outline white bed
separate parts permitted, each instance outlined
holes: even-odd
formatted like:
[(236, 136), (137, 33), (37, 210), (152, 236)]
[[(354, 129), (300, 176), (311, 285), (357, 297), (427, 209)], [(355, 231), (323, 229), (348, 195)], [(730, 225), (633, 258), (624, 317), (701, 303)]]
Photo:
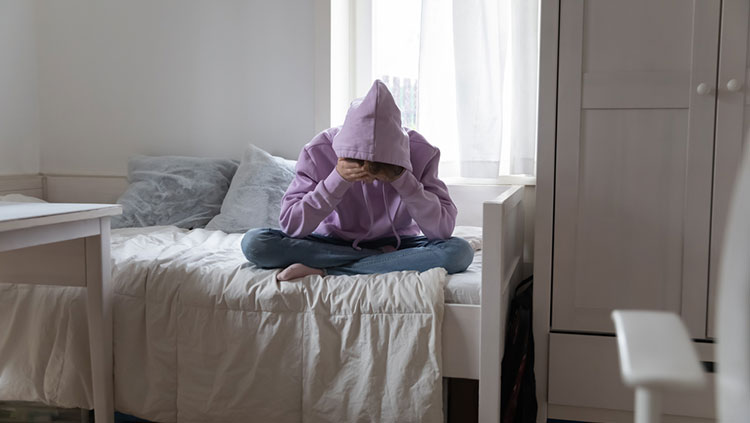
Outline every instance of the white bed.
[[(458, 225), (483, 226), (482, 249), (477, 255), (468, 272), (452, 276), (446, 281), (444, 317), (442, 321), (442, 376), (477, 379), (480, 383), (480, 421), (495, 421), (499, 420), (500, 394), (500, 368), (503, 344), (503, 332), (508, 294), (521, 275), (523, 237), (522, 186), (513, 186), (452, 184), (448, 186), (459, 209)], [(122, 186), (109, 178), (85, 177), (26, 177), (0, 179), (0, 194), (19, 191), (29, 193), (46, 192), (46, 198), (55, 201), (109, 202), (120, 194), (112, 188)], [(77, 190), (76, 186), (95, 186), (99, 189)], [(40, 181), (38, 188), (32, 181)], [(493, 306), (480, 307), (480, 303)]]

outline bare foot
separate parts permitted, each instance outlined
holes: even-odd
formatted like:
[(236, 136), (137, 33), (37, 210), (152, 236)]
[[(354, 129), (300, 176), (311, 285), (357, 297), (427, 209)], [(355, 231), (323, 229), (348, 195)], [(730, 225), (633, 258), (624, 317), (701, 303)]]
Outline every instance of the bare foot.
[(276, 277), (278, 281), (288, 281), (296, 279), (302, 278), (309, 275), (318, 275), (322, 276), (326, 273), (322, 269), (318, 269), (306, 266), (300, 263), (295, 263), (287, 267), (279, 273), (278, 273)]

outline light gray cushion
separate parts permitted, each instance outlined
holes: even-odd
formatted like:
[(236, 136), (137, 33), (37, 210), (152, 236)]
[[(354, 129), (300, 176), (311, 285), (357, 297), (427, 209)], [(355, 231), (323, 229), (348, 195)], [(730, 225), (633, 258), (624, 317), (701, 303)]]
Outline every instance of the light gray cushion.
[(172, 156), (135, 156), (128, 162), (128, 175), (129, 187), (117, 202), (123, 206), (123, 214), (112, 218), (112, 228), (170, 225), (189, 229), (202, 227), (218, 214), (232, 178), (238, 166), (236, 161), (224, 159)]
[(278, 228), (281, 200), (285, 192), (295, 175), (295, 161), (289, 160), (274, 156), (251, 144), (245, 152), (239, 167), (232, 181), (228, 192), (221, 207), (221, 212), (208, 223), (205, 229), (221, 230), (228, 233), (237, 232), (244, 232), (252, 228)]

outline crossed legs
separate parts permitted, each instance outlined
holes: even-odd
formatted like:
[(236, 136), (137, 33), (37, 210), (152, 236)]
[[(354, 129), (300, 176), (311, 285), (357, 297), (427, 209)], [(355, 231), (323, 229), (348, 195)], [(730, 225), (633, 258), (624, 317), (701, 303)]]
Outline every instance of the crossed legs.
[(422, 236), (414, 236), (402, 237), (400, 250), (393, 250), (395, 238), (386, 238), (360, 243), (361, 250), (353, 249), (349, 242), (330, 237), (313, 234), (304, 238), (293, 238), (276, 229), (252, 229), (245, 234), (242, 241), (242, 251), (250, 262), (262, 268), (285, 268), (276, 277), (280, 280), (292, 280), (312, 274), (330, 274), (335, 275), (385, 273), (393, 271), (410, 270), (423, 271), (436, 267), (444, 267), (449, 274), (462, 272), (468, 267), (473, 259), (473, 251), (469, 243), (460, 238), (451, 238), (443, 240), (430, 240)]

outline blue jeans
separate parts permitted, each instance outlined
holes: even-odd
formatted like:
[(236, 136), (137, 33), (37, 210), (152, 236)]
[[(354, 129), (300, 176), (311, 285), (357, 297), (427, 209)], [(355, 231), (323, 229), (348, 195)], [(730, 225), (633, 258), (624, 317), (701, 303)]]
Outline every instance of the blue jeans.
[(402, 236), (399, 250), (385, 253), (379, 249), (387, 245), (396, 246), (396, 237), (388, 237), (359, 243), (361, 250), (352, 249), (351, 242), (332, 237), (313, 234), (303, 238), (293, 238), (276, 229), (251, 229), (244, 236), (241, 243), (243, 253), (250, 262), (261, 268), (282, 268), (295, 263), (301, 263), (307, 266), (326, 270), (327, 274), (336, 275), (366, 274), (408, 270), (423, 271), (436, 267), (444, 267), (449, 274), (462, 272), (472, 263), (474, 252), (468, 242), (461, 238), (455, 237), (443, 240), (429, 240), (423, 236)]

